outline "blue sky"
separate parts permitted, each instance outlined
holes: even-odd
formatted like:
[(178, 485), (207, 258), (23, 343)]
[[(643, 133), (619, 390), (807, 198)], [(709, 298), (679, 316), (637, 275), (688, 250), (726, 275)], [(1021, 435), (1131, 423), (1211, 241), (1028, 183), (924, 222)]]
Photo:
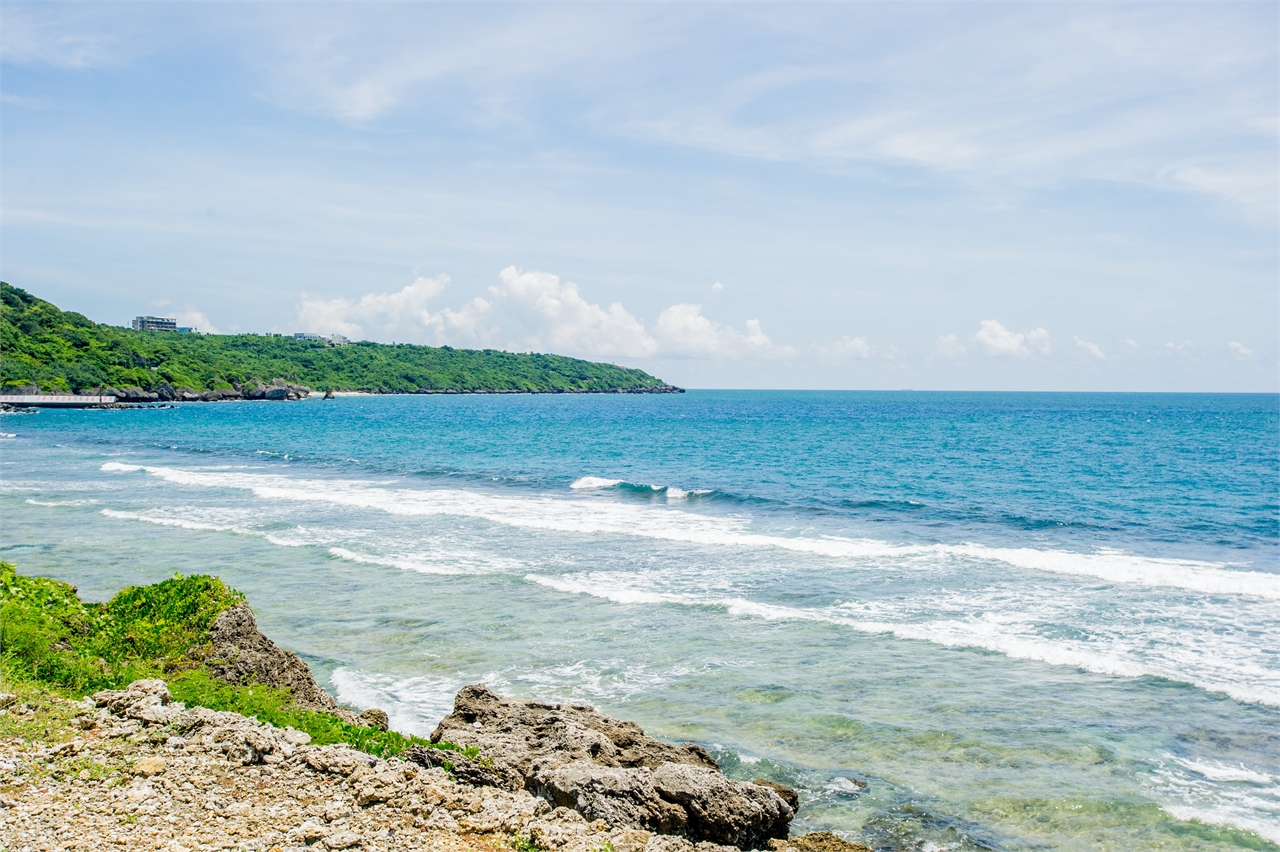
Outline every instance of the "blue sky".
[(357, 338), (558, 352), (638, 366), (686, 387), (882, 388), (1272, 391), (1278, 390), (1277, 126), (1277, 7), (1274, 3), (714, 4), (3, 4), (3, 279), (100, 321), (124, 324), (136, 313), (169, 313), (209, 331), (340, 331)]

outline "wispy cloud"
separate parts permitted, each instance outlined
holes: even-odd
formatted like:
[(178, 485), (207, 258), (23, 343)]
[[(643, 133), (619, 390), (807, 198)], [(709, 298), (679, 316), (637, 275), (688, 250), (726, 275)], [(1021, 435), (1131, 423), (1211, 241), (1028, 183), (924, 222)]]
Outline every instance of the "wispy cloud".
[(1099, 360), (1107, 360), (1107, 356), (1098, 344), (1082, 339), (1077, 336), (1072, 336), (1078, 347), (1086, 352), (1093, 357)]
[(1227, 344), (1229, 349), (1238, 360), (1253, 360), (1257, 358), (1258, 354), (1256, 350), (1247, 347), (1237, 341), (1232, 341)]

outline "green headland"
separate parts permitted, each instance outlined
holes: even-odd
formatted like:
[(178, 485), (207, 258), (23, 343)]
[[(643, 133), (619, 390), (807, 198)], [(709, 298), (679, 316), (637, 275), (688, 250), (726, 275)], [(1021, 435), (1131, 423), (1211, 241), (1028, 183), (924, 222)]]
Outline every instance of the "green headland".
[(45, 393), (75, 393), (94, 389), (135, 387), (150, 391), (166, 386), (204, 392), (234, 389), (277, 379), (319, 390), (392, 393), (447, 392), (669, 392), (678, 390), (642, 370), (555, 355), (364, 342), (341, 346), (280, 336), (195, 334), (166, 331), (139, 331), (97, 323), (76, 312), (66, 311), (8, 283), (0, 283), (3, 304), (0, 327), (0, 389), (26, 388)]

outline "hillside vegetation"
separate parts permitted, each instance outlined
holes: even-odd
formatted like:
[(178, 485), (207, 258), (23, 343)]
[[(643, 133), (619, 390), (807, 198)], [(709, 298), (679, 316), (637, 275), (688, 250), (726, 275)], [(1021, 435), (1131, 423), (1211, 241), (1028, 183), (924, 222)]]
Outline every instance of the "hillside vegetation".
[(78, 313), (66, 311), (6, 283), (0, 283), (3, 304), (0, 325), (0, 389), (36, 385), (43, 392), (73, 392), (102, 387), (155, 389), (164, 384), (206, 392), (276, 378), (318, 389), (385, 392), (458, 391), (552, 392), (667, 391), (666, 383), (640, 370), (560, 356), (364, 342), (334, 348), (326, 343), (255, 335), (207, 335), (171, 332), (137, 331), (96, 323)]

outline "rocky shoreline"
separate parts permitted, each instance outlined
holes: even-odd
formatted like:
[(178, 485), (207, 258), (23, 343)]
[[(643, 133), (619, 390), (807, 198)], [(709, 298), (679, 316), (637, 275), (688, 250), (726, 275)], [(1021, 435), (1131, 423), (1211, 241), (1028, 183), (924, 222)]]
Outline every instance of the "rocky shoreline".
[[(438, 850), (444, 852), (739, 852), (750, 849), (805, 852), (870, 852), (825, 832), (788, 840), (790, 822), (801, 803), (791, 789), (762, 779), (747, 783), (726, 778), (707, 752), (694, 744), (674, 745), (648, 736), (634, 723), (608, 718), (588, 706), (546, 703), (499, 696), (480, 684), (463, 688), (430, 739), (437, 747), (413, 746), (386, 760), (345, 745), (310, 745), (310, 735), (231, 712), (184, 706), (172, 700), (164, 680), (150, 679), (74, 701), (44, 693), (34, 698), (0, 695), (6, 731), (17, 732), (0, 740), (0, 837), (6, 852), (114, 848), (184, 852), (195, 850)], [(356, 724), (387, 727), (384, 712), (343, 710), (315, 682), (306, 664), (259, 632), (247, 603), (221, 612), (210, 631), (210, 670), (226, 682), (290, 688), (296, 706), (334, 713)]]
[[(232, 387), (201, 392), (189, 387), (176, 387), (165, 381), (151, 391), (137, 386), (118, 387), (98, 387), (82, 389), (76, 393), (83, 396), (114, 396), (117, 401), (116, 406), (131, 407), (141, 404), (180, 402), (210, 402), (242, 400), (295, 401), (308, 398), (316, 394), (310, 387), (276, 378), (270, 382), (234, 383)], [(683, 388), (665, 385), (619, 388), (548, 388), (533, 390), (469, 388), (465, 389), (438, 389), (422, 388), (412, 391), (397, 391), (378, 388), (340, 391), (326, 390), (323, 395), (325, 399), (331, 399), (336, 395), (415, 395), (502, 394), (658, 394), (685, 393)], [(39, 388), (33, 385), (23, 388), (11, 388), (10, 392), (22, 394), (40, 394)]]

